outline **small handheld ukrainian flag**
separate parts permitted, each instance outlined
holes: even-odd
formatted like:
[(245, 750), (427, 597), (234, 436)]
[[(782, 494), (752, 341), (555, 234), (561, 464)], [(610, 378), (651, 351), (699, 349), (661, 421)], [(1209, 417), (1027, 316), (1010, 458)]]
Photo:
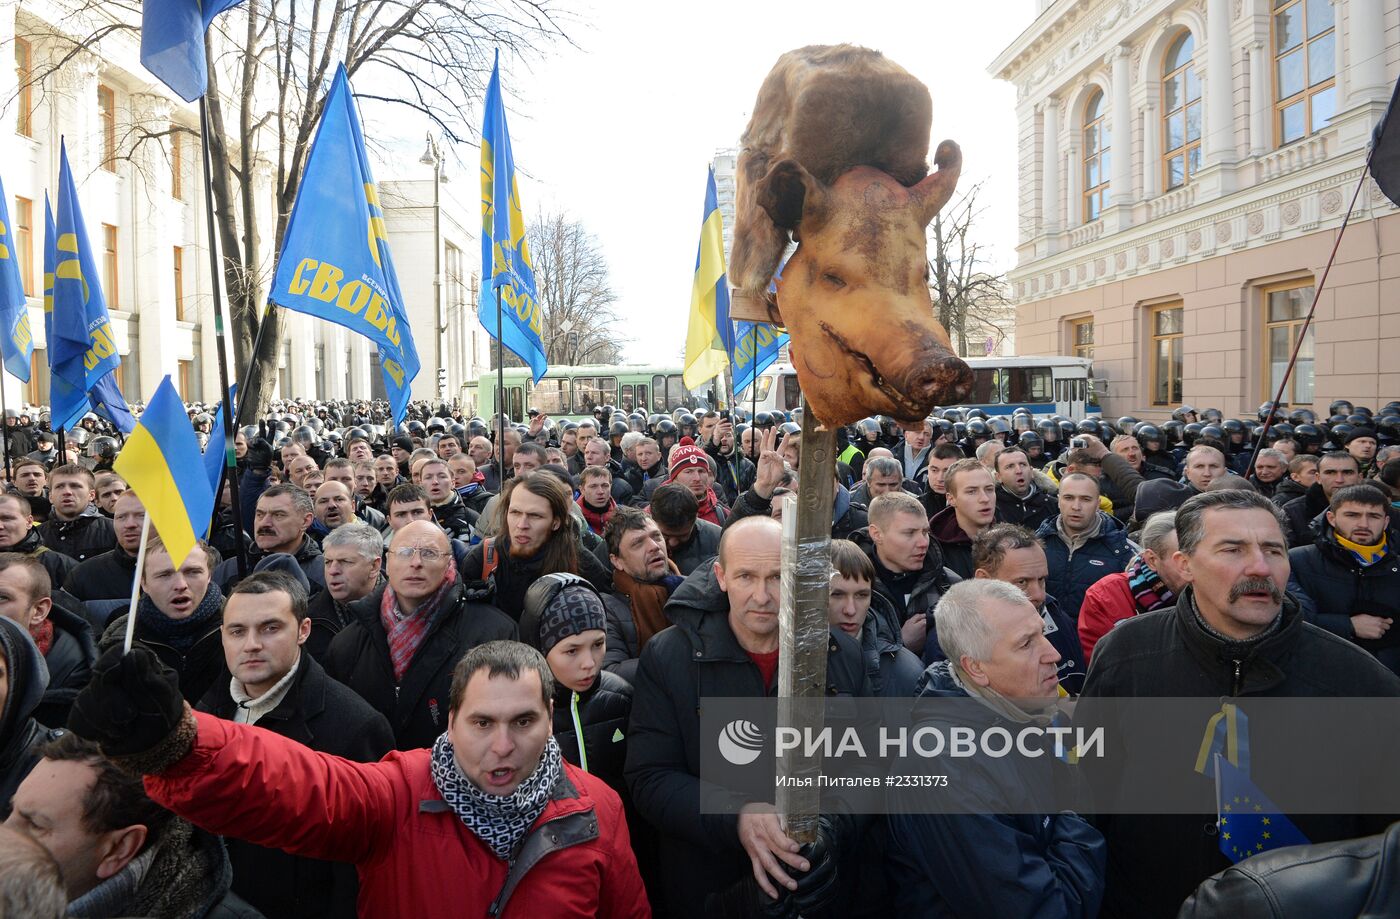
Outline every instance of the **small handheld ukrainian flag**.
[(158, 533), (176, 567), (180, 566), (207, 531), (213, 513), (214, 497), (195, 432), (168, 374), (161, 383), (115, 461), (112, 469), (126, 481), (145, 506), (147, 518)]
[(722, 218), (718, 205), (714, 172), (712, 167), (708, 172), (703, 219), (692, 289), (683, 378), (686, 387), (693, 390), (721, 373), (729, 361), (728, 346), (733, 336), (729, 315), (729, 295), (725, 269)]
[(3, 187), (0, 182), (0, 351), (5, 369), (12, 375), (25, 382), (29, 381), (33, 343), (25, 292), (23, 286), (19, 258), (28, 253), (21, 253), (16, 245)]

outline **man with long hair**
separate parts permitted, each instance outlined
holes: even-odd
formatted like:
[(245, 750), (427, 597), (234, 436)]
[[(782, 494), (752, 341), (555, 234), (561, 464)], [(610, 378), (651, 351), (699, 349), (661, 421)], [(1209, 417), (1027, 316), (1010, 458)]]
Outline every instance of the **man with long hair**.
[(572, 498), (559, 480), (547, 473), (532, 472), (509, 480), (497, 506), (496, 535), (473, 547), (462, 562), (462, 577), (468, 581), (488, 581), (494, 589), (493, 604), (518, 621), (523, 610), (525, 591), (539, 576), (562, 572), (577, 574), (587, 579), (602, 591), (610, 590), (610, 576), (592, 553), (580, 550), (578, 534), (571, 519)]

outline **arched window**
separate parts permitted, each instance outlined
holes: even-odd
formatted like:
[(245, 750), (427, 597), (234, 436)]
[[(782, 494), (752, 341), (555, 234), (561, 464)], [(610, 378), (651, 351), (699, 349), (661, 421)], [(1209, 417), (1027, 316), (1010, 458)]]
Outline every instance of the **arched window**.
[(1084, 180), (1083, 222), (1087, 223), (1098, 219), (1108, 204), (1109, 176), (1110, 164), (1109, 157), (1110, 135), (1104, 120), (1104, 93), (1099, 89), (1090, 99), (1085, 108), (1083, 123), (1083, 158)]
[(1185, 185), (1200, 168), (1201, 158), (1202, 103), (1200, 81), (1192, 65), (1194, 41), (1189, 31), (1181, 34), (1169, 48), (1163, 63), (1163, 151), (1164, 187), (1169, 190)]
[(1275, 124), (1278, 146), (1293, 142), (1327, 125), (1336, 108), (1335, 87), (1336, 53), (1335, 14), (1331, 3), (1320, 0), (1274, 0), (1273, 30), (1276, 83)]

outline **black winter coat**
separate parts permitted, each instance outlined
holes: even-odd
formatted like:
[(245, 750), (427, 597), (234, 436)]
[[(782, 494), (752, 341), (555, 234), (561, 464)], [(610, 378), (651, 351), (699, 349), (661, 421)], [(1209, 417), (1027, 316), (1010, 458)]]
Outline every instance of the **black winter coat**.
[[(1329, 528), (1325, 516), (1330, 503), (1324, 492), (1320, 483), (1314, 483), (1301, 498), (1294, 499), (1283, 505), (1283, 510), (1289, 524), (1289, 544), (1291, 549), (1310, 545)], [(1389, 528), (1400, 530), (1400, 511), (1393, 507), (1389, 509)]]
[(135, 576), (136, 557), (127, 553), (119, 546), (108, 551), (87, 559), (74, 567), (61, 586), (80, 601), (130, 598), (132, 580)]
[(1290, 477), (1286, 477), (1278, 483), (1270, 500), (1281, 508), (1290, 501), (1303, 496), (1307, 493), (1307, 489)]
[(1017, 497), (1002, 485), (996, 485), (996, 517), (998, 521), (1020, 525), (1034, 532), (1048, 519), (1058, 514), (1058, 504), (1055, 497), (1042, 491), (1033, 485), (1030, 494), (1023, 498)]
[(0, 706), (0, 813), (8, 817), (14, 792), (39, 759), (39, 747), (59, 735), (62, 731), (52, 730), (35, 720), (34, 713), (39, 706), (47, 684), (44, 663), (36, 646), (21, 626), (8, 619), (0, 619), (0, 654), (4, 657), (7, 670), (8, 693)]
[[(0, 548), (0, 551), (12, 552), (33, 557), (42, 563), (50, 576), (51, 586), (62, 586), (70, 574), (76, 567), (79, 562), (64, 553), (50, 549), (41, 543), (39, 528), (31, 528), (27, 535), (12, 547)], [(130, 580), (127, 584), (127, 596), (129, 596)]]
[[(1280, 626), (1269, 636), (1245, 646), (1216, 639), (1197, 622), (1193, 592), (1188, 585), (1175, 606), (1126, 619), (1104, 636), (1096, 647), (1075, 718), (1090, 719), (1094, 698), (1163, 698), (1249, 696), (1280, 697), (1400, 697), (1400, 680), (1358, 647), (1305, 621), (1295, 600), (1285, 598)], [(1102, 916), (1141, 919), (1174, 916), (1182, 902), (1203, 880), (1229, 866), (1215, 837), (1216, 813), (1185, 816), (1101, 816), (1097, 822), (1109, 846), (1108, 883)], [(1309, 840), (1319, 842), (1363, 835), (1384, 828), (1365, 818), (1297, 814), (1294, 821)], [(1252, 738), (1255, 756), (1286, 755), (1280, 751), (1261, 750), (1261, 737)]]
[(1378, 640), (1356, 639), (1350, 617), (1361, 612), (1390, 619), (1400, 618), (1400, 531), (1390, 530), (1386, 533), (1387, 547), (1385, 556), (1370, 566), (1361, 566), (1352, 555), (1335, 543), (1333, 527), (1324, 524), (1321, 533), (1311, 545), (1289, 550), (1290, 574), (1289, 591), (1299, 603), (1305, 620), (1352, 641), (1372, 652), (1400, 644), (1400, 634), (1393, 629)]
[[(325, 589), (324, 558), (319, 544), (309, 533), (304, 535), (300, 546), (293, 555), (308, 580), (312, 597)], [(214, 570), (213, 581), (226, 593), (239, 581), (237, 558), (229, 558), (218, 564)], [(248, 567), (249, 573), (268, 554), (255, 544), (250, 544), (248, 548)]]
[(474, 534), (474, 524), (477, 517), (469, 511), (460, 496), (454, 492), (448, 502), (431, 507), (435, 521), (448, 533), (449, 537), (470, 543)]
[(722, 532), (722, 528), (706, 520), (697, 519), (691, 537), (685, 545), (673, 551), (668, 549), (668, 555), (682, 575), (689, 576), (694, 570), (715, 557), (718, 553), (718, 547)]
[[(966, 807), (967, 813), (924, 813), (897, 806), (898, 796), (891, 801), (890, 842), (886, 863), (890, 889), (895, 892), (895, 915), (925, 917), (1055, 917), (1059, 919), (1095, 919), (1103, 896), (1106, 854), (1103, 836), (1083, 818), (1071, 812), (1046, 813), (1039, 794), (1032, 791), (1054, 784), (1053, 771), (1068, 769), (1050, 755), (1034, 760), (977, 758), (977, 772), (960, 776), (945, 792)], [(966, 706), (947, 719), (922, 722), (945, 732), (958, 725), (970, 726), (979, 732), (996, 727), (1014, 733), (1021, 727), (987, 708)], [(949, 663), (943, 662), (932, 667), (920, 697), (966, 700), (969, 695), (952, 679)], [(1021, 794), (1012, 813), (1000, 813), (1009, 792)]]
[[(637, 811), (658, 831), (661, 889), (649, 891), (675, 917), (705, 916), (706, 895), (725, 889), (752, 870), (737, 836), (738, 810), (745, 802), (734, 795), (727, 813), (701, 813), (700, 747), (700, 717), (705, 698), (767, 696), (761, 673), (738, 642), (728, 624), (728, 597), (718, 586), (712, 566), (698, 569), (675, 591), (665, 609), (673, 625), (653, 637), (641, 654), (635, 686), (625, 775)], [(867, 696), (872, 693), (858, 643), (843, 634), (831, 633), (828, 646), (827, 695)]]
[[(489, 582), (488, 602), (517, 622), (523, 612), (525, 594), (531, 584), (539, 577), (542, 564), (541, 555), (522, 561), (511, 558), (503, 538), (495, 536), (496, 567)], [(580, 545), (578, 553), (579, 573), (602, 593), (611, 590), (611, 574), (591, 551)], [(469, 550), (459, 570), (460, 577), (474, 590), (488, 589), (488, 583), (483, 579), (485, 543), (478, 543)]]
[[(291, 686), (281, 702), (257, 721), (257, 725), (315, 750), (363, 763), (376, 762), (393, 748), (394, 736), (384, 716), (344, 685), (332, 680), (312, 657), (303, 653)], [(295, 856), (230, 838), (225, 841), (233, 871), (233, 891), (270, 919), (354, 919), (358, 885), (354, 866)], [(196, 707), (226, 720), (235, 719), (238, 706), (231, 696), (229, 679), (217, 680)]]
[(39, 527), (40, 538), (44, 545), (53, 551), (61, 552), (79, 562), (116, 548), (117, 544), (114, 525), (111, 520), (101, 515), (94, 505), (90, 505), (81, 515), (69, 521), (61, 521), (56, 514)]
[(553, 721), (553, 735), (558, 742), (563, 756), (570, 763), (582, 767), (574, 713), (582, 727), (584, 747), (587, 757), (587, 771), (601, 779), (622, 796), (627, 796), (623, 775), (626, 754), (628, 726), (632, 704), (632, 686), (621, 677), (604, 669), (590, 688), (582, 693), (576, 693), (560, 684), (556, 684)]
[(1071, 552), (1057, 528), (1058, 514), (1045, 522), (1035, 533), (1044, 544), (1049, 568), (1047, 591), (1058, 600), (1061, 608), (1071, 621), (1077, 622), (1084, 595), (1088, 588), (1107, 575), (1123, 571), (1137, 551), (1123, 526), (1116, 518), (1099, 511), (1099, 533)]
[(68, 715), (77, 694), (89, 682), (97, 654), (96, 644), (91, 628), (84, 618), (56, 604), (51, 607), (47, 618), (54, 626), (53, 640), (45, 659), (49, 674), (48, 686), (34, 715), (43, 723), (55, 728), (66, 726)]
[(310, 600), (308, 607), (308, 617), (312, 622), (312, 628), (304, 647), (307, 652), (319, 662), (323, 662), (332, 641), (344, 628), (354, 622), (356, 617), (351, 608), (353, 603), (341, 604), (333, 598), (329, 590), (323, 590)]
[(878, 557), (876, 547), (867, 529), (852, 534), (850, 538), (869, 558), (876, 571), (873, 594), (887, 604), (893, 619), (894, 633), (892, 637), (904, 647), (899, 633), (902, 625), (915, 615), (926, 616), (928, 629), (926, 645), (922, 650), (925, 665), (943, 657), (937, 642), (933, 611), (943, 594), (962, 578), (944, 566), (941, 549), (936, 541), (930, 540), (923, 567), (907, 598), (892, 587), (884, 575), (888, 571)]
[(630, 683), (634, 680), (640, 654), (636, 626), (628, 598), (614, 593), (603, 595), (606, 617), (606, 647), (603, 666), (606, 671), (613, 673)]
[[(164, 664), (176, 672), (182, 697), (192, 705), (196, 704), (219, 678), (226, 675), (221, 635), (221, 615), (212, 618), (205, 630), (186, 652), (182, 653), (174, 647), (163, 642), (145, 626), (139, 617), (135, 628), (134, 639), (156, 654)], [(124, 613), (111, 620), (107, 628), (98, 641), (98, 654), (124, 642), (128, 614)], [(217, 587), (211, 584), (208, 590), (217, 591)]]
[(328, 675), (349, 687), (389, 720), (399, 751), (430, 747), (448, 724), (449, 694), (453, 669), (465, 652), (486, 641), (518, 638), (516, 624), (487, 601), (484, 593), (466, 589), (460, 578), (443, 602), (447, 607), (426, 635), (400, 682), (396, 682), (389, 654), (388, 640), (379, 617), (384, 585), (351, 606), (357, 619), (334, 638), (322, 662)]
[(866, 671), (870, 679), (873, 695), (886, 698), (911, 698), (925, 669), (920, 657), (903, 644), (898, 614), (887, 598), (878, 592), (872, 592), (871, 604), (861, 630), (859, 638)]

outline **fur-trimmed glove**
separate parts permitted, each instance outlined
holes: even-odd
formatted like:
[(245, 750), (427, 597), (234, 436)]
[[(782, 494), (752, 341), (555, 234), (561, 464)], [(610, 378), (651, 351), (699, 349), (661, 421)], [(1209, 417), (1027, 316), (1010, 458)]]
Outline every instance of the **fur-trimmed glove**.
[(194, 722), (179, 691), (176, 673), (147, 648), (136, 645), (124, 655), (120, 646), (110, 648), (95, 663), (91, 680), (75, 699), (68, 726), (76, 734), (99, 744), (104, 754), (130, 772), (159, 773), (184, 756), (194, 745)]

